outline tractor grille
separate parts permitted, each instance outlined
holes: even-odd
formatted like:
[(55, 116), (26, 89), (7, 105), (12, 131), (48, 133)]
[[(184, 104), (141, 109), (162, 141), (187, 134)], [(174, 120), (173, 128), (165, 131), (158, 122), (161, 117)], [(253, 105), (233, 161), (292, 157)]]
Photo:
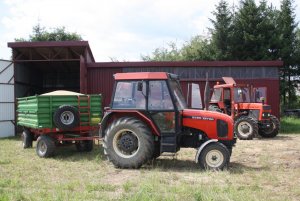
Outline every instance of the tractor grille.
[(259, 119), (259, 112), (261, 111), (257, 110), (249, 110), (249, 115), (247, 115), (255, 119)]
[(218, 137), (223, 138), (227, 137), (228, 135), (228, 125), (225, 121), (218, 119), (217, 122), (217, 133)]

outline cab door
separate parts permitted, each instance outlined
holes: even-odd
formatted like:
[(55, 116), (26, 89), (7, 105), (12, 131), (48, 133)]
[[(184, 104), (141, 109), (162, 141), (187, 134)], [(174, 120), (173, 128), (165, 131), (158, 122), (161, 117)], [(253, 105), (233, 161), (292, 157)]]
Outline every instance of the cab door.
[(170, 152), (175, 153), (177, 149), (176, 121), (176, 114), (175, 109), (166, 80), (155, 80), (153, 81), (149, 81), (148, 105), (148, 110), (153, 120), (159, 129), (160, 131), (160, 152)]

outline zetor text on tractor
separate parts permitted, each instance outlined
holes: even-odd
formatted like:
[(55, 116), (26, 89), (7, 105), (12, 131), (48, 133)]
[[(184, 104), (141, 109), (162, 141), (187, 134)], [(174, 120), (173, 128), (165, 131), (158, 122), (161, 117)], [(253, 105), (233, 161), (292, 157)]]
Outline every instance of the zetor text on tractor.
[(246, 85), (236, 84), (232, 77), (222, 77), (226, 84), (218, 84), (214, 86), (213, 94), (210, 101), (209, 110), (214, 111), (222, 112), (231, 116), (235, 120), (235, 124), (234, 129), (236, 134), (238, 138), (243, 140), (247, 140), (251, 139), (259, 134), (263, 137), (268, 138), (275, 137), (278, 133), (280, 125), (278, 120), (275, 116), (271, 115), (271, 106), (266, 104), (265, 103), (266, 91), (266, 87), (255, 88), (250, 85)]
[(198, 149), (195, 160), (202, 168), (213, 169), (222, 169), (229, 164), (232, 148), (236, 141), (233, 130), (233, 122), (232, 118), (224, 114), (201, 110), (188, 109), (180, 87), (178, 76), (173, 74), (156, 72), (148, 72), (146, 73), (118, 73), (114, 75), (115, 80), (115, 84), (110, 107), (105, 109), (105, 113), (101, 123), (100, 132), (100, 137), (104, 138), (103, 145), (105, 154), (114, 165), (119, 168), (138, 168), (149, 160), (159, 157), (162, 153), (171, 154), (177, 153), (181, 147), (190, 147)]

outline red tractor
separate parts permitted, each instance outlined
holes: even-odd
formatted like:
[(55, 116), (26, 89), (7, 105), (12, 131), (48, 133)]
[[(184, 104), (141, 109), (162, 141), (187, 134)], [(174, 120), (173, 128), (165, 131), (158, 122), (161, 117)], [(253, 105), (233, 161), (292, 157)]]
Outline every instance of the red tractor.
[(231, 117), (225, 114), (201, 110), (188, 109), (180, 87), (179, 80), (177, 75), (161, 72), (144, 72), (142, 73), (118, 73), (114, 75), (115, 80), (115, 84), (110, 107), (105, 109), (105, 113), (100, 128), (100, 137), (104, 138), (103, 142), (104, 152), (108, 159), (118, 168), (138, 168), (148, 161), (159, 157), (162, 153), (173, 154), (177, 152), (183, 147), (188, 147), (197, 148), (195, 161), (204, 169), (222, 169), (229, 164), (232, 148), (236, 142), (233, 130), (233, 121)]
[(265, 103), (266, 89), (262, 87), (263, 88), (255, 88), (250, 85), (240, 85), (236, 84), (232, 77), (222, 77), (226, 84), (219, 84), (217, 83), (214, 87), (213, 93), (209, 105), (209, 110), (214, 111), (221, 112), (231, 116), (235, 122), (234, 129), (236, 134), (239, 139), (244, 140), (249, 140), (258, 135), (266, 138), (270, 138), (274, 137), (278, 134), (280, 126), (279, 120), (273, 115), (271, 115), (271, 106), (266, 104)]

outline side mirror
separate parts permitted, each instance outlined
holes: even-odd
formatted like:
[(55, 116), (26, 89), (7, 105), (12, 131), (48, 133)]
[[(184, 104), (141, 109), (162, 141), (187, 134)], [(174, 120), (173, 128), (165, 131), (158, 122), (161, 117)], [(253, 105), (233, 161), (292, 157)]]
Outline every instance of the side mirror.
[(137, 90), (139, 91), (143, 91), (143, 82), (138, 82), (137, 85)]
[(264, 97), (260, 97), (260, 100), (264, 106), (265, 100), (265, 98)]

